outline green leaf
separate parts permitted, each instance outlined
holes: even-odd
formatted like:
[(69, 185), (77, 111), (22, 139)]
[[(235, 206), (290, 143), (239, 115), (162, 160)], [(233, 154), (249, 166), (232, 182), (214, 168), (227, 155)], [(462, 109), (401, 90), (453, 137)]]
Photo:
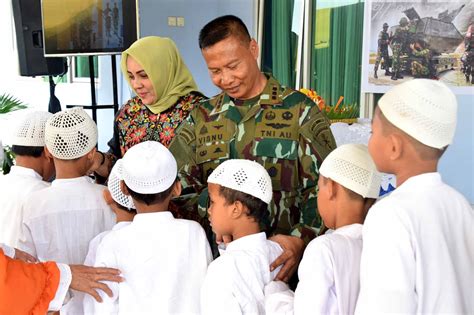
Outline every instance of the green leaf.
[(27, 108), (27, 105), (18, 99), (13, 96), (6, 93), (2, 94), (4, 95), (0, 95), (0, 114), (5, 114), (14, 111), (22, 109)]

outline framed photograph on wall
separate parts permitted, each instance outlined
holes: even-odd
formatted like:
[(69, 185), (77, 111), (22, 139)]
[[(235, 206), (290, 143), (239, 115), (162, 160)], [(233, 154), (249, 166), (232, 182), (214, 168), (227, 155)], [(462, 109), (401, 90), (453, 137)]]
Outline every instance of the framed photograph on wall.
[(362, 84), (361, 88), (363, 92), (384, 93), (392, 86), (416, 78), (428, 78), (442, 81), (452, 87), (454, 92), (460, 94), (474, 94), (474, 1), (461, 0), (415, 0), (411, 1), (383, 0), (366, 0), (365, 5), (363, 53), (362, 68)]

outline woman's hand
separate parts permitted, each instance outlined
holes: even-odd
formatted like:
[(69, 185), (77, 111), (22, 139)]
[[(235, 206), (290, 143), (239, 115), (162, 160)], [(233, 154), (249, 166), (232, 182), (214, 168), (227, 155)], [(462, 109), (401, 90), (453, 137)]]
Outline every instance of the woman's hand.
[(270, 266), (271, 272), (281, 265), (283, 266), (277, 275), (274, 280), (288, 282), (291, 277), (297, 269), (303, 253), (304, 249), (304, 242), (299, 238), (294, 236), (290, 236), (278, 234), (269, 239), (279, 244), (283, 248), (283, 252)]
[(37, 262), (37, 259), (33, 256), (25, 252), (15, 248), (15, 254), (14, 258), (17, 259), (21, 260), (28, 263), (33, 263)]

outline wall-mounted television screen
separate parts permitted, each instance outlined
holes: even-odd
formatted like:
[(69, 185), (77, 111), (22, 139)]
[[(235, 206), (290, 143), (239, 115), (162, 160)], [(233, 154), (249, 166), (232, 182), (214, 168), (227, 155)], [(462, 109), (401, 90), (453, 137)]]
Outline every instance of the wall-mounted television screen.
[(44, 47), (44, 52), (46, 57), (58, 56), (79, 55), (117, 54), (128, 48), (138, 37), (137, 0), (42, 0), (42, 12)]

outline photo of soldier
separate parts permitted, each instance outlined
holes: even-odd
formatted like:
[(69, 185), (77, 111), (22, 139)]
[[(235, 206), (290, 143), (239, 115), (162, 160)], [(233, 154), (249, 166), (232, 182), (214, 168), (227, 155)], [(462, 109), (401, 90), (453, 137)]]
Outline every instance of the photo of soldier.
[(469, 83), (474, 84), (474, 25), (472, 22), (468, 28), (466, 34), (464, 38), (464, 43), (465, 51), (461, 58), (462, 67), (461, 70), (464, 74), (466, 82)]
[(377, 55), (374, 67), (374, 78), (377, 79), (378, 77), (377, 73), (379, 65), (383, 57), (383, 64), (382, 69), (385, 69), (385, 75), (388, 76), (393, 74), (389, 70), (391, 62), (389, 55), (388, 48), (390, 41), (390, 37), (387, 31), (389, 26), (388, 23), (384, 23), (382, 31), (380, 31), (378, 38), (378, 44)]
[(427, 44), (424, 40), (420, 38), (416, 38), (414, 42), (410, 44), (411, 54), (415, 59), (411, 62), (411, 74), (416, 78), (426, 78), (437, 79), (436, 70), (433, 65), (432, 58), (432, 53)]
[(407, 17), (402, 17), (399, 23), (399, 27), (395, 31), (391, 40), (391, 47), (393, 55), (392, 56), (392, 75), (391, 79), (393, 80), (402, 79), (403, 77), (401, 74), (402, 65), (401, 64), (401, 56), (403, 53), (404, 49), (407, 45), (408, 41), (408, 37), (409, 25)]

